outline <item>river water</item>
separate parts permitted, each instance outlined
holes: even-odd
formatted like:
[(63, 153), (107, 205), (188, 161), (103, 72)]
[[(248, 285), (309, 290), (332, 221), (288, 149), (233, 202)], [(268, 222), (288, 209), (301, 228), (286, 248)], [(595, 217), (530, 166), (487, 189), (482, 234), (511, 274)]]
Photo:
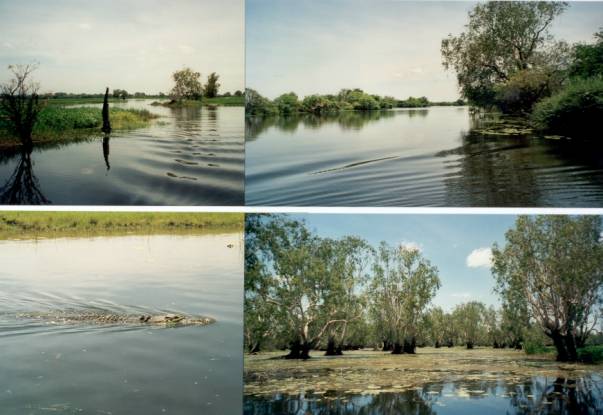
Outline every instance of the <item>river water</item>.
[(576, 380), (538, 376), (511, 383), (503, 380), (484, 382), (466, 380), (430, 384), (402, 392), (384, 392), (368, 391), (363, 394), (345, 393), (333, 391), (317, 394), (310, 392), (296, 395), (276, 394), (271, 397), (245, 396), (244, 414), (249, 415), (256, 414), (275, 415), (279, 414), (304, 415), (309, 413), (317, 415), (335, 414), (340, 415), (386, 415), (393, 414), (460, 415), (499, 414), (503, 415), (536, 414), (553, 414), (566, 415), (599, 414), (603, 413), (603, 378), (597, 374), (593, 374)]
[[(36, 147), (31, 155), (11, 154), (0, 154), (0, 193), (0, 200), (7, 204), (132, 205), (241, 205), (244, 198), (244, 107), (202, 107), (170, 108), (150, 105), (153, 100), (129, 100), (123, 103), (111, 104), (116, 107), (144, 109), (161, 116), (147, 128), (113, 132), (105, 144), (101, 135), (90, 140), (71, 143), (66, 145)], [(102, 104), (94, 104), (99, 110)]]
[[(180, 414), (236, 414), (242, 412), (242, 324), (243, 318), (242, 237), (240, 233), (193, 236), (135, 236), (0, 242), (0, 407), (2, 415), (45, 414)], [(19, 312), (50, 312), (54, 310), (104, 311), (115, 314), (149, 314), (170, 312), (214, 317), (217, 322), (211, 325), (172, 328), (158, 327), (51, 323), (17, 317)]]
[(471, 115), (468, 107), (432, 107), (428, 109), (402, 109), (378, 112), (348, 112), (327, 116), (308, 115), (276, 118), (247, 118), (246, 123), (246, 203), (250, 205), (337, 206), (442, 206), (465, 207), (603, 207), (603, 145), (559, 139), (551, 139), (528, 134), (486, 135), (479, 131), (486, 121)]

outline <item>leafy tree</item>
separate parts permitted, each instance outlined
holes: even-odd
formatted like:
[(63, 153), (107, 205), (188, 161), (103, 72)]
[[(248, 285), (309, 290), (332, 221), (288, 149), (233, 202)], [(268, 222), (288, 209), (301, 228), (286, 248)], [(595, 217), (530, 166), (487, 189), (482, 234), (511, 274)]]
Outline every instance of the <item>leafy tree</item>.
[(588, 78), (598, 76), (603, 76), (603, 30), (601, 30), (593, 35), (596, 40), (594, 44), (590, 45), (586, 44), (579, 44), (574, 47), (574, 60), (569, 69), (569, 75), (572, 77)]
[(243, 92), (239, 90), (237, 90), (234, 92), (234, 96), (235, 96), (239, 97), (243, 95)]
[(556, 46), (548, 30), (555, 17), (562, 13), (568, 4), (561, 2), (548, 2), (492, 1), (477, 4), (469, 14), (469, 22), (466, 26), (466, 31), (457, 36), (450, 36), (442, 41), (441, 50), (445, 69), (455, 69), (462, 95), (472, 103), (481, 106), (491, 106), (495, 96), (494, 85), (509, 81), (516, 72), (532, 68), (550, 60), (545, 55), (555, 51)]
[(18, 137), (23, 145), (27, 149), (31, 149), (32, 143), (32, 132), (40, 112), (44, 105), (39, 99), (38, 93), (39, 85), (31, 80), (31, 73), (38, 67), (35, 65), (9, 65), (8, 69), (12, 72), (13, 78), (7, 83), (0, 86), (0, 123), (4, 123), (9, 130)]
[(453, 316), (460, 341), (466, 345), (467, 349), (473, 349), (475, 345), (479, 344), (484, 341), (487, 332), (486, 321), (486, 314), (487, 310), (484, 304), (476, 301), (472, 301), (456, 306), (453, 312)]
[(517, 71), (506, 81), (494, 86), (494, 102), (504, 113), (524, 113), (529, 114), (537, 102), (557, 91), (561, 86), (564, 80), (563, 73), (552, 68), (546, 67), (530, 69)]
[(123, 100), (127, 99), (129, 94), (128, 93), (126, 90), (118, 89), (114, 89), (112, 94), (114, 98), (120, 98)]
[(212, 72), (208, 77), (204, 88), (205, 96), (209, 98), (213, 98), (217, 96), (220, 85), (221, 84), (217, 81), (219, 80), (219, 75), (214, 72)]
[(203, 88), (200, 81), (201, 74), (192, 70), (191, 68), (184, 68), (184, 69), (174, 72), (172, 76), (174, 83), (175, 84), (170, 93), (173, 99), (177, 101), (180, 101), (184, 99), (194, 100), (198, 100), (202, 97)]
[(393, 347), (392, 354), (399, 354), (403, 352), (414, 354), (419, 323), (429, 304), (440, 286), (437, 267), (431, 265), (427, 259), (423, 258), (419, 250), (405, 247), (393, 247), (382, 241), (377, 251), (373, 267), (373, 274), (370, 290), (373, 317), (382, 329), (387, 341), (391, 343)]
[[(357, 279), (361, 275), (358, 267), (362, 262), (362, 251), (366, 249), (364, 241), (354, 238), (346, 238), (342, 240), (322, 239), (311, 233), (302, 222), (290, 219), (284, 216), (259, 216), (249, 215), (246, 225), (249, 234), (246, 238), (245, 278), (246, 298), (246, 310), (252, 311), (246, 322), (246, 342), (249, 350), (257, 350), (256, 344), (268, 330), (288, 339), (290, 351), (288, 358), (308, 358), (310, 350), (318, 345), (328, 333), (332, 333), (333, 325), (342, 324), (344, 333), (346, 324), (361, 315), (358, 310), (360, 304), (355, 298), (354, 287), (358, 286)], [(344, 334), (339, 339), (346, 338)]]
[(601, 240), (601, 219), (597, 216), (538, 216), (534, 218), (523, 216), (517, 219), (515, 227), (506, 232), (506, 245), (500, 249), (495, 243), (493, 249), (493, 273), (497, 281), (497, 289), (504, 299), (517, 295), (524, 299), (528, 307), (530, 317), (553, 342), (557, 350), (557, 360), (562, 361), (577, 361), (577, 348), (583, 346), (596, 323), (598, 315), (597, 306), (601, 298), (601, 289), (603, 285), (603, 244)]
[(365, 317), (364, 312), (366, 305), (366, 297), (362, 294), (368, 277), (366, 271), (372, 251), (366, 242), (360, 238), (348, 236), (339, 240), (323, 239), (325, 246), (323, 254), (326, 277), (331, 280), (332, 288), (329, 293), (330, 297), (323, 299), (330, 312), (325, 314), (327, 319), (338, 319), (339, 323), (330, 325), (327, 334), (327, 346), (326, 355), (341, 355), (348, 335), (350, 326)]
[(267, 115), (279, 113), (277, 107), (268, 99), (264, 97), (254, 90), (249, 88), (245, 89), (245, 115)]
[(299, 110), (300, 104), (297, 96), (294, 92), (290, 92), (281, 95), (274, 100), (274, 103), (278, 109), (279, 112), (283, 114), (289, 114), (297, 112)]

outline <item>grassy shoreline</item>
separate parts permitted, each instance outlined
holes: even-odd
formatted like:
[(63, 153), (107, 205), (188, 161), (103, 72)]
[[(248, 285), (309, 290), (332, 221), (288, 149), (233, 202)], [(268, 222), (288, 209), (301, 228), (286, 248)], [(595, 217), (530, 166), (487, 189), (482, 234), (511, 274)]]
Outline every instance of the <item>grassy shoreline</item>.
[(228, 97), (203, 98), (200, 100), (186, 100), (173, 102), (169, 100), (156, 100), (150, 105), (161, 106), (172, 108), (192, 107), (207, 106), (245, 106), (245, 100), (244, 96), (232, 96)]
[(243, 213), (181, 213), (149, 212), (62, 212), (40, 211), (36, 212), (14, 211), (0, 212), (0, 240), (15, 240), (47, 238), (101, 236), (164, 234), (188, 234), (234, 232), (240, 232), (243, 228)]
[[(61, 143), (77, 141), (95, 136), (101, 136), (100, 129), (102, 125), (102, 113), (98, 108), (80, 107), (47, 106), (40, 113), (32, 134), (33, 144)], [(160, 117), (146, 110), (110, 108), (110, 117), (113, 130), (127, 130), (147, 127), (155, 119)], [(10, 134), (8, 128), (0, 123), (0, 150), (14, 149), (21, 146), (20, 140)]]

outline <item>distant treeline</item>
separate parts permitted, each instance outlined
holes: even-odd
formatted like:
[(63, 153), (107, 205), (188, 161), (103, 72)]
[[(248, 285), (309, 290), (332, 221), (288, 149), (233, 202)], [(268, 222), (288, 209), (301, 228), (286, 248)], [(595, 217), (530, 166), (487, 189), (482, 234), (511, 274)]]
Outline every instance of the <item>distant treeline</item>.
[(417, 108), (438, 105), (466, 105), (462, 99), (452, 102), (430, 102), (427, 97), (410, 97), (405, 100), (400, 100), (390, 96), (381, 96), (367, 93), (360, 89), (341, 89), (337, 95), (329, 94), (323, 95), (315, 94), (307, 96), (301, 99), (293, 92), (285, 93), (272, 100), (262, 96), (257, 91), (247, 88), (245, 95), (247, 115), (268, 115), (302, 113), (312, 113), (316, 114), (331, 113), (342, 111), (367, 111), (397, 108)]
[[(40, 94), (40, 97), (44, 99), (104, 99), (104, 93), (78, 93), (56, 92)], [(129, 93), (128, 91), (121, 89), (112, 89), (112, 97), (115, 98), (125, 99), (130, 98), (167, 98), (169, 95), (163, 92), (159, 92), (155, 94), (148, 94), (144, 92), (139, 92)], [(227, 92), (215, 96), (218, 97), (227, 97), (236, 96), (238, 97), (243, 96), (243, 91), (238, 90), (233, 93)]]

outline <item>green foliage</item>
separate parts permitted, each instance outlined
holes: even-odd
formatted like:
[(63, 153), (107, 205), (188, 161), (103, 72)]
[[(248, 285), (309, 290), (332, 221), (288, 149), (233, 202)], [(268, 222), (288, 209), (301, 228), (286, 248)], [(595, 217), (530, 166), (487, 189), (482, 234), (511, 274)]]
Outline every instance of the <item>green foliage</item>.
[(273, 115), (278, 113), (278, 109), (274, 103), (269, 100), (261, 95), (256, 91), (250, 88), (246, 88), (245, 93), (245, 111), (246, 115)]
[(184, 69), (174, 72), (172, 76), (174, 83), (175, 84), (170, 93), (173, 99), (179, 101), (184, 99), (195, 100), (201, 99), (203, 92), (203, 88), (200, 81), (201, 74), (192, 70), (191, 68), (184, 68)]
[(297, 96), (294, 92), (290, 92), (281, 95), (274, 100), (274, 103), (281, 114), (287, 114), (296, 113), (300, 108), (300, 104)]
[(561, 135), (578, 138), (599, 138), (601, 120), (603, 116), (603, 77), (584, 79), (573, 79), (558, 92), (552, 96), (543, 100), (535, 105), (532, 116), (532, 120), (536, 127), (545, 131)]
[(506, 232), (506, 245), (501, 249), (495, 243), (492, 250), (493, 260), (492, 271), (497, 283), (497, 291), (505, 301), (516, 296), (527, 305), (530, 318), (554, 343), (558, 353), (558, 360), (576, 361), (576, 347), (584, 345), (592, 329), (591, 318), (598, 312), (596, 308), (603, 286), (603, 243), (600, 239), (601, 229), (601, 218), (597, 216), (541, 216), (533, 217), (521, 216), (517, 219), (515, 227)]
[(203, 91), (206, 97), (211, 98), (213, 98), (217, 96), (219, 91), (220, 83), (218, 82), (219, 78), (219, 75), (214, 72), (212, 72), (208, 77)]
[(570, 77), (589, 78), (599, 76), (603, 76), (603, 30), (594, 35), (596, 40), (595, 44), (590, 45), (586, 44), (579, 44), (574, 47), (574, 60), (570, 67), (568, 72)]
[(431, 104), (427, 98), (423, 96), (418, 98), (410, 96), (407, 100), (398, 101), (396, 106), (403, 108), (418, 108), (430, 106)]
[(554, 43), (548, 31), (553, 19), (563, 12), (568, 4), (561, 2), (544, 2), (495, 1), (477, 4), (470, 13), (466, 31), (457, 36), (450, 36), (442, 41), (441, 51), (445, 68), (455, 70), (462, 95), (475, 105), (489, 107), (494, 103), (497, 84), (508, 82), (516, 72), (539, 67), (547, 62), (550, 66), (553, 61), (564, 61), (558, 53), (562, 48)]
[(166, 233), (182, 231), (195, 232), (206, 230), (221, 230), (228, 229), (241, 231), (243, 224), (243, 215), (238, 213), (174, 213), (152, 212), (145, 213), (137, 212), (47, 212), (39, 211), (33, 212), (17, 211), (13, 212), (5, 211), (0, 214), (0, 239), (32, 239), (44, 237), (56, 237), (132, 233), (139, 234)]
[[(99, 129), (102, 125), (102, 116), (101, 112), (98, 108), (84, 107), (68, 107), (50, 106), (45, 108), (41, 111), (34, 129), (34, 135), (42, 135), (49, 132), (64, 132), (69, 130), (92, 129)], [(114, 129), (126, 129), (139, 128), (147, 125), (151, 119), (158, 117), (146, 110), (123, 109), (119, 108), (110, 108), (110, 115), (111, 122)]]
[(494, 86), (495, 95), (494, 100), (495, 105), (504, 113), (518, 114), (519, 113), (530, 113), (534, 105), (542, 99), (551, 95), (551, 93), (559, 89), (563, 80), (560, 73), (554, 70), (547, 68), (537, 68), (539, 69), (521, 70), (515, 73), (506, 81), (498, 84)]
[(487, 334), (487, 329), (486, 314), (487, 310), (484, 304), (476, 301), (472, 301), (456, 306), (452, 314), (460, 342), (470, 348), (485, 342)]
[[(372, 277), (370, 286), (371, 312), (373, 320), (380, 329), (384, 340), (396, 346), (405, 343), (414, 345), (419, 331), (419, 326), (427, 307), (436, 294), (440, 286), (440, 281), (437, 268), (424, 258), (418, 249), (401, 246), (395, 247), (382, 242), (377, 251), (373, 265)], [(413, 346), (409, 351), (414, 352)]]
[(598, 364), (603, 362), (603, 345), (592, 345), (594, 346), (589, 346), (582, 348), (578, 350), (578, 360), (584, 363)]

